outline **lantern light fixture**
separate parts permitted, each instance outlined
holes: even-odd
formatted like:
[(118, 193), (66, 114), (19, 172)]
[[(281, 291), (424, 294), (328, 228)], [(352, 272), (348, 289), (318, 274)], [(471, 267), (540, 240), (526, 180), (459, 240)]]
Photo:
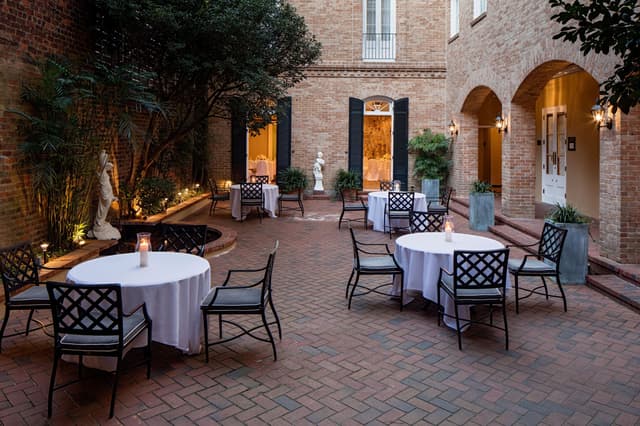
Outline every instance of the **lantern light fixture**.
[(498, 130), (498, 133), (502, 133), (504, 130), (505, 134), (508, 130), (508, 126), (506, 121), (500, 114), (496, 117), (495, 122), (495, 126)]
[(448, 129), (451, 137), (457, 136), (459, 132), (457, 128), (456, 123), (452, 120), (451, 120), (448, 126)]
[(600, 128), (605, 127), (611, 130), (613, 121), (611, 117), (608, 112), (608, 107), (602, 107), (598, 101), (591, 107), (591, 113), (599, 129)]

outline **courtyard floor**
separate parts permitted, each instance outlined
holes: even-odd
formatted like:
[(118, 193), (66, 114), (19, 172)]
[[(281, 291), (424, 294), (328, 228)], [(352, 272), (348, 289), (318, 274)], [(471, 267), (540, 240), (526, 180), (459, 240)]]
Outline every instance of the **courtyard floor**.
[[(262, 267), (275, 240), (280, 240), (273, 277), (274, 301), (282, 323), (283, 339), (277, 343), (278, 361), (274, 362), (270, 345), (246, 337), (211, 348), (209, 364), (204, 362), (204, 355), (186, 356), (169, 347), (155, 344), (151, 380), (146, 379), (144, 368), (131, 369), (120, 378), (114, 419), (108, 420), (111, 378), (100, 375), (55, 392), (52, 423), (57, 424), (319, 424), (626, 424), (640, 424), (640, 315), (585, 286), (566, 286), (569, 312), (563, 312), (561, 301), (535, 296), (521, 302), (520, 314), (516, 316), (511, 293), (508, 318), (511, 350), (504, 351), (504, 332), (475, 325), (463, 335), (463, 350), (459, 352), (454, 330), (436, 326), (436, 307), (417, 299), (400, 312), (397, 301), (375, 294), (355, 298), (349, 311), (343, 293), (351, 270), (352, 252), (348, 226), (336, 227), (341, 204), (326, 200), (305, 200), (305, 218), (291, 211), (278, 218), (264, 218), (261, 224), (253, 214), (243, 223), (232, 221), (229, 209), (217, 209), (214, 217), (208, 217), (208, 204), (187, 220), (221, 226), (237, 231), (237, 245), (227, 252), (211, 259), (213, 285), (220, 284), (230, 268)], [(52, 339), (39, 330), (27, 336), (4, 338), (0, 360), (0, 423), (7, 425), (37, 425), (47, 423), (47, 392), (53, 355)], [(375, 242), (389, 242), (389, 236), (356, 226), (359, 237)], [(62, 363), (60, 380), (72, 379), (78, 370), (75, 365)], [(13, 312), (10, 328), (18, 329), (27, 316)], [(456, 232), (467, 232), (465, 219), (457, 217)], [(38, 312), (35, 316), (48, 321), (48, 312)], [(218, 327), (213, 320), (210, 327), (214, 336)], [(130, 361), (139, 355), (131, 352)]]

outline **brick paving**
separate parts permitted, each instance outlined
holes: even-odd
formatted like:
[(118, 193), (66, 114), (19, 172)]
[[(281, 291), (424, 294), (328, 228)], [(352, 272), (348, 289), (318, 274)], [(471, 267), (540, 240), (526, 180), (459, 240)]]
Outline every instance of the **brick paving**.
[[(155, 344), (151, 379), (147, 381), (143, 368), (130, 369), (121, 378), (113, 423), (132, 424), (439, 424), (640, 424), (640, 315), (585, 286), (566, 286), (569, 312), (563, 313), (561, 301), (534, 297), (521, 302), (521, 313), (517, 317), (512, 303), (509, 307), (510, 351), (504, 352), (503, 332), (474, 325), (463, 337), (463, 351), (458, 350), (454, 331), (436, 325), (435, 307), (416, 299), (401, 312), (396, 301), (372, 294), (354, 299), (351, 311), (347, 309), (343, 291), (351, 269), (351, 245), (347, 226), (338, 232), (339, 203), (323, 200), (306, 200), (304, 220), (296, 213), (260, 222), (252, 215), (243, 223), (231, 221), (229, 210), (217, 209), (215, 217), (207, 217), (208, 204), (188, 220), (216, 224), (238, 231), (236, 247), (211, 259), (213, 284), (221, 283), (228, 269), (263, 265), (275, 239), (281, 242), (274, 269), (274, 300), (282, 323), (283, 339), (277, 343), (278, 361), (274, 363), (270, 345), (246, 337), (211, 348), (209, 365), (204, 362), (204, 355), (186, 356), (169, 347)], [(47, 390), (52, 358), (52, 340), (40, 330), (27, 337), (6, 338), (0, 356), (0, 422), (7, 425), (46, 424)], [(55, 392), (53, 424), (86, 424), (107, 423), (111, 379), (98, 376)], [(363, 239), (389, 243), (388, 235), (363, 230), (360, 223), (355, 228)], [(60, 380), (73, 378), (77, 371), (74, 365), (62, 363)], [(458, 217), (456, 231), (466, 232), (465, 220)], [(12, 314), (12, 327), (20, 316)], [(35, 316), (47, 319), (42, 311)], [(138, 353), (128, 355), (133, 362)]]

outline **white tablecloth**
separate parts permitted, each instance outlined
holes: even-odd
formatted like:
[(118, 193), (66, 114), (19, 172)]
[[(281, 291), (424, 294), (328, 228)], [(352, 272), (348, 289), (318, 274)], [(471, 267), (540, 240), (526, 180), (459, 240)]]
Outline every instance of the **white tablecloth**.
[[(278, 205), (279, 189), (277, 185), (267, 184), (263, 184), (262, 187), (264, 198), (264, 207), (270, 216), (276, 218), (275, 212), (277, 211)], [(235, 184), (230, 186), (230, 196), (232, 217), (237, 220), (241, 220), (241, 195), (240, 184)]]
[[(385, 214), (385, 209), (388, 199), (388, 191), (377, 191), (368, 193), (368, 220), (373, 223), (373, 230), (384, 232)], [(414, 211), (427, 211), (427, 205), (425, 195), (421, 193), (415, 192), (414, 195)], [(396, 223), (397, 226), (407, 226), (406, 220), (404, 223)], [(391, 224), (393, 227), (395, 221)]]
[[(437, 232), (433, 233), (416, 233), (402, 236), (395, 240), (395, 258), (404, 271), (404, 286), (405, 292), (418, 291), (422, 293), (423, 297), (437, 303), (437, 283), (441, 266), (453, 273), (453, 250), (489, 250), (505, 248), (503, 244), (498, 241), (488, 238), (469, 234), (453, 233), (451, 242), (445, 241), (445, 232)], [(447, 315), (455, 315), (455, 308), (452, 300), (445, 292), (441, 292), (441, 301)], [(469, 306), (459, 306), (460, 319), (469, 319)], [(444, 317), (444, 322), (450, 327), (455, 329), (455, 318)], [(509, 286), (509, 278), (507, 274), (507, 286)], [(411, 297), (404, 299), (410, 301)]]
[[(152, 337), (154, 341), (175, 347), (187, 353), (200, 353), (201, 321), (200, 304), (210, 289), (210, 264), (206, 259), (190, 254), (171, 252), (150, 252), (148, 267), (139, 267), (139, 253), (131, 253), (100, 257), (82, 263), (69, 270), (66, 280), (80, 284), (117, 283), (122, 285), (123, 308), (125, 312), (129, 312), (145, 302), (152, 324)], [(96, 367), (88, 361), (86, 365)], [(146, 339), (146, 333), (142, 333), (142, 337)]]

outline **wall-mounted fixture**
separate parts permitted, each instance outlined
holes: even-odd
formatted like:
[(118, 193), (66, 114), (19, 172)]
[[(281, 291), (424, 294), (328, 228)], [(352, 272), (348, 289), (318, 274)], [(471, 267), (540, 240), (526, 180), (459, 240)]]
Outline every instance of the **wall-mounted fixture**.
[(605, 127), (611, 130), (613, 121), (612, 117), (609, 115), (607, 107), (602, 107), (597, 101), (596, 104), (591, 107), (591, 113), (599, 129), (600, 128)]
[(453, 120), (451, 120), (448, 126), (449, 132), (451, 137), (457, 136), (459, 132), (458, 131), (456, 124)]
[(498, 115), (495, 120), (495, 126), (498, 130), (498, 133), (502, 133), (504, 130), (505, 134), (508, 130), (508, 126), (506, 120), (500, 115)]

